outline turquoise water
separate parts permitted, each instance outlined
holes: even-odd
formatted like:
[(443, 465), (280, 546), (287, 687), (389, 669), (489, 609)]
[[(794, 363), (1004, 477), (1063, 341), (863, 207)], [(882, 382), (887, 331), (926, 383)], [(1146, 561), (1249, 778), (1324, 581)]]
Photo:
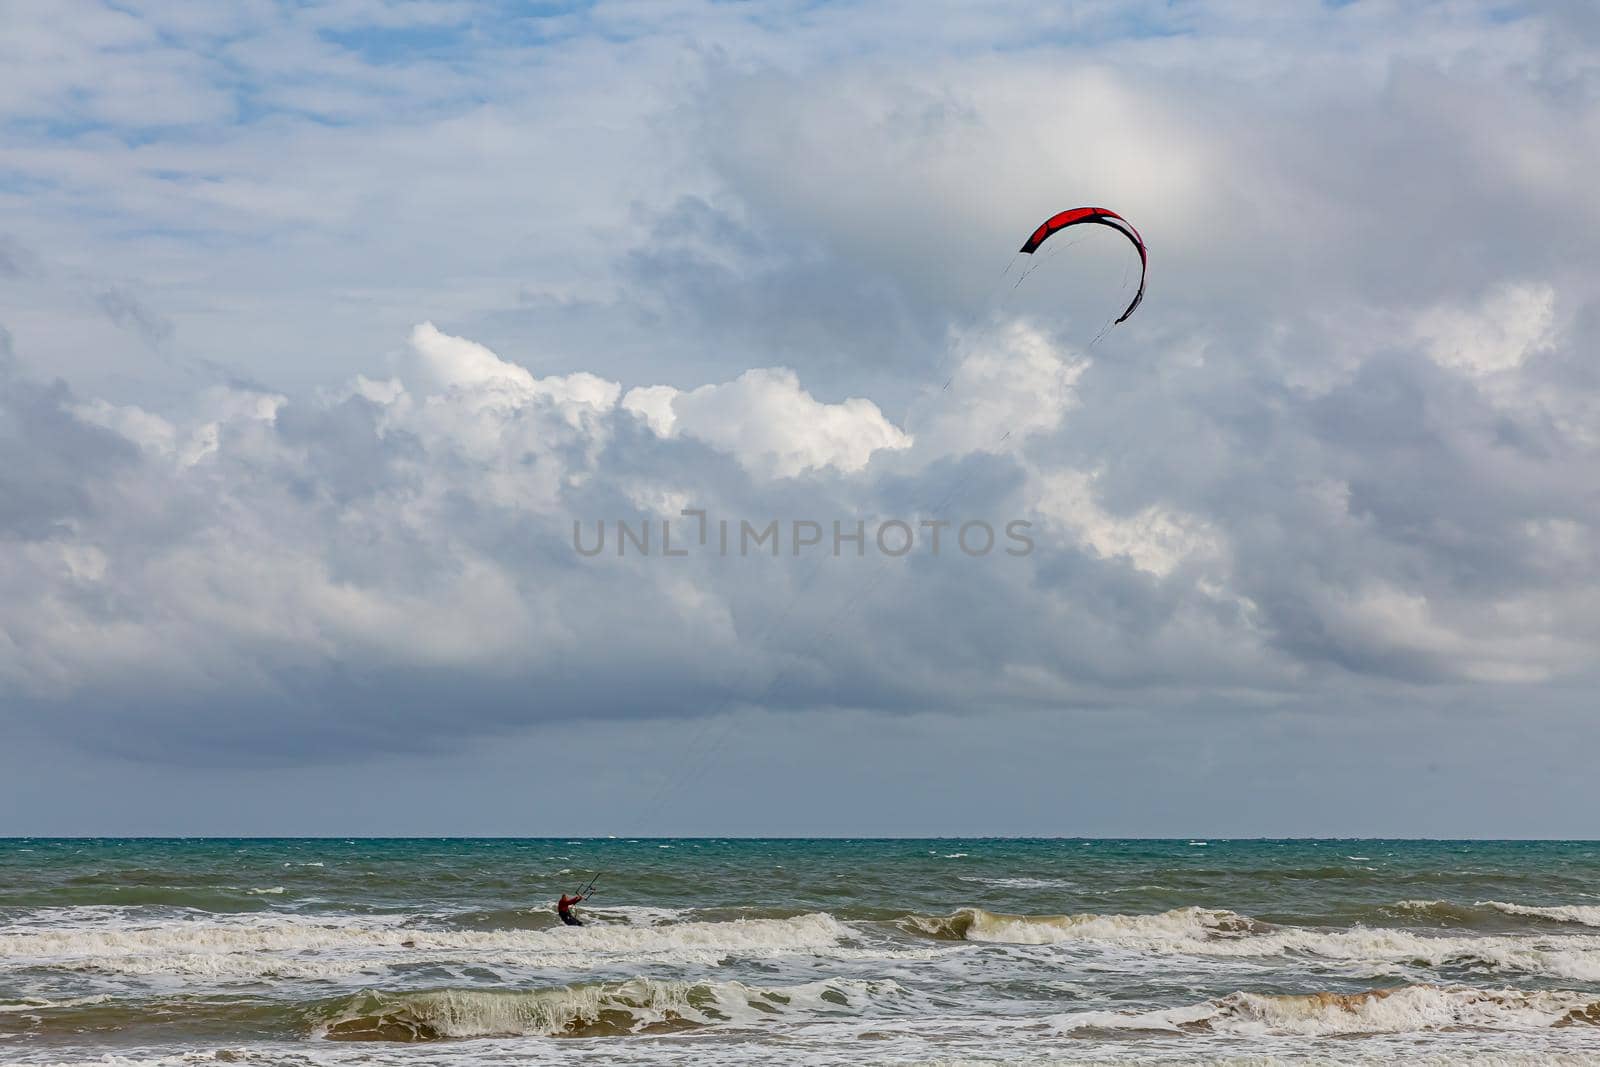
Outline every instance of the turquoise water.
[[(548, 840), (12, 840), (0, 842), (0, 1060), (10, 1063), (191, 1063), (814, 1063), (1232, 1061), (1600, 1062), (1600, 845), (1584, 842), (902, 840)], [(583, 928), (561, 927), (551, 905), (600, 872)]]

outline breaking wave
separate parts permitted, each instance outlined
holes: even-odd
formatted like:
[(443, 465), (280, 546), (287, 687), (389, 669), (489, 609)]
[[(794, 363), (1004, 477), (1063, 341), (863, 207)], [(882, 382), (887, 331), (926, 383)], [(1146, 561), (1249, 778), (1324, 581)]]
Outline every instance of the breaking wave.
[(419, 1042), (456, 1038), (507, 1036), (597, 1037), (655, 1033), (720, 1024), (763, 1024), (776, 1016), (816, 1014), (835, 1016), (858, 1013), (876, 999), (899, 992), (894, 982), (834, 979), (787, 987), (757, 987), (738, 982), (684, 982), (637, 978), (626, 981), (567, 986), (527, 991), (445, 990), (408, 993), (365, 992), (319, 1011), (313, 1034), (334, 1040)]
[(14, 928), (0, 933), (0, 971), (35, 966), (136, 975), (168, 974), (224, 978), (318, 978), (374, 972), (395, 963), (474, 961), (532, 967), (566, 966), (584, 969), (627, 962), (712, 965), (724, 960), (837, 951), (854, 936), (848, 927), (823, 912), (778, 919), (765, 918), (655, 925), (596, 925), (530, 930), (506, 929), (477, 931), (418, 928), (401, 916), (345, 917), (338, 921), (287, 915), (252, 915), (72, 928)]
[(1507, 971), (1586, 982), (1600, 980), (1600, 939), (1587, 935), (1508, 935), (1448, 936), (1397, 929), (1357, 927), (1335, 930), (1275, 926), (1229, 911), (1190, 907), (1150, 915), (1094, 914), (1039, 916), (1002, 915), (971, 907), (947, 916), (908, 916), (901, 920), (902, 929), (937, 939), (1027, 945), (1081, 943), (1163, 955), (1246, 958), (1289, 956), (1313, 957), (1343, 963), (1392, 966), (1454, 967), (1479, 971)]
[(1592, 927), (1600, 927), (1600, 906), (1573, 905), (1540, 907), (1495, 901), (1480, 901), (1476, 906), (1489, 908), (1513, 916), (1540, 918), (1562, 923), (1569, 923)]
[(1492, 900), (1482, 900), (1471, 903), (1442, 900), (1403, 900), (1385, 910), (1391, 913), (1465, 926), (1493, 925), (1497, 917), (1501, 923), (1506, 917), (1529, 918), (1558, 923), (1600, 927), (1600, 906), (1581, 905), (1535, 906)]
[(900, 924), (910, 931), (938, 939), (1017, 944), (1049, 944), (1078, 940), (1167, 940), (1241, 934), (1265, 928), (1265, 924), (1230, 911), (1190, 907), (1149, 915), (1083, 913), (1079, 914), (1032, 916), (993, 913), (977, 908), (966, 908), (947, 916), (906, 916)]
[(1474, 905), (1442, 900), (1426, 900), (1408, 899), (1379, 909), (1379, 915), (1400, 916), (1410, 920), (1419, 920), (1457, 926), (1478, 926), (1488, 917), (1481, 908)]
[(1240, 992), (1192, 1006), (1145, 1012), (1088, 1012), (1058, 1016), (1051, 1022), (1062, 1032), (1089, 1029), (1163, 1030), (1192, 1033), (1207, 1032), (1246, 1036), (1294, 1036), (1309, 1037), (1393, 1034), (1451, 1029), (1527, 1030), (1576, 1025), (1600, 1025), (1600, 999), (1591, 993), (1415, 985), (1355, 993), (1322, 992), (1302, 995), (1277, 995)]

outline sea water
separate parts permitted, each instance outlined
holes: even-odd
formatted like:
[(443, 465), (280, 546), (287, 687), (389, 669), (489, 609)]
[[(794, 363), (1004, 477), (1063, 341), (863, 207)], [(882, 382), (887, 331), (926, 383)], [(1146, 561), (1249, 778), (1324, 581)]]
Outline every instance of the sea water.
[[(1600, 844), (1578, 842), (955, 840), (0, 840), (0, 1063), (234, 1064), (1203, 1063), (1600, 1063)], [(587, 926), (561, 926), (552, 903), (599, 873), (594, 898), (578, 908)]]

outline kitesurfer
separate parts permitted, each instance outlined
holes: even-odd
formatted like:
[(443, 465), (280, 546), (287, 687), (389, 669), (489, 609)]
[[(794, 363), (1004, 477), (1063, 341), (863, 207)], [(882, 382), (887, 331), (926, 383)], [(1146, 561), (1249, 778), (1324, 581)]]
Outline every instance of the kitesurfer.
[(583, 922), (571, 911), (572, 907), (585, 899), (582, 895), (569, 895), (563, 894), (558, 901), (557, 909), (559, 917), (564, 924), (571, 926), (583, 926)]

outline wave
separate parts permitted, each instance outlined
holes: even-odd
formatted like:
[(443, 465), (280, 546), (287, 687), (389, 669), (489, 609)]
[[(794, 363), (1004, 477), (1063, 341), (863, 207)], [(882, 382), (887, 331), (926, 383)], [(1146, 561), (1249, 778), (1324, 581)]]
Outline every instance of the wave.
[(1284, 1036), (1317, 1037), (1373, 1035), (1463, 1029), (1515, 1031), (1600, 1023), (1600, 1000), (1592, 993), (1414, 985), (1355, 993), (1261, 994), (1240, 992), (1192, 1006), (1144, 1012), (1087, 1012), (1055, 1016), (1051, 1022), (1058, 1031), (1069, 1032), (1090, 1029), (1204, 1032), (1242, 1036)]
[(637, 978), (626, 981), (565, 986), (526, 991), (500, 991), (449, 989), (407, 993), (366, 992), (319, 1010), (313, 1035), (335, 1040), (420, 1042), (447, 1039), (503, 1036), (598, 1037), (656, 1033), (721, 1024), (768, 1024), (775, 1016), (856, 1014), (879, 998), (899, 991), (894, 982), (835, 979), (787, 987), (757, 987), (738, 982), (686, 982)]
[(115, 1032), (144, 1043), (191, 1039), (197, 1033), (251, 1033), (284, 1041), (312, 1038), (357, 1042), (419, 1042), (482, 1037), (609, 1037), (723, 1025), (758, 1028), (777, 1020), (833, 1019), (892, 1008), (905, 991), (893, 981), (834, 978), (787, 986), (759, 986), (736, 981), (633, 979), (518, 989), (445, 988), (416, 991), (366, 990), (337, 998), (308, 1001), (190, 996), (155, 999), (116, 999), (105, 996), (51, 1002), (39, 999), (15, 1007), (17, 1017), (0, 1017), (0, 1035), (66, 1040), (85, 1033)]
[[(280, 1039), (415, 1043), (494, 1037), (597, 1038), (649, 1035), (717, 1027), (767, 1032), (774, 1024), (831, 1023), (844, 1018), (907, 1019), (916, 999), (894, 981), (833, 978), (793, 985), (762, 986), (736, 981), (676, 981), (637, 977), (628, 980), (564, 985), (522, 990), (450, 988), (415, 991), (365, 991), (334, 999), (295, 1003), (195, 998), (141, 1002), (93, 1000), (34, 1008), (50, 1018), (29, 1034), (59, 1036), (112, 1029), (146, 1039), (176, 1025), (199, 1025), (221, 1031), (243, 1028)], [(1600, 993), (1563, 990), (1489, 989), (1425, 984), (1347, 993), (1274, 994), (1239, 992), (1189, 1005), (1157, 1009), (1083, 1011), (1017, 1021), (1030, 1028), (1041, 1025), (1058, 1034), (1086, 1037), (1121, 1032), (1160, 1031), (1193, 1037), (1272, 1038), (1335, 1038), (1469, 1031), (1503, 1034), (1600, 1026)]]
[(947, 916), (907, 916), (901, 920), (902, 929), (936, 939), (1027, 945), (1074, 943), (1151, 954), (1200, 957), (1258, 958), (1296, 956), (1370, 966), (1452, 967), (1480, 971), (1510, 971), (1577, 981), (1600, 981), (1600, 940), (1588, 935), (1508, 935), (1450, 936), (1359, 926), (1338, 931), (1272, 925), (1229, 911), (1190, 907), (1150, 915), (1094, 914), (1039, 916), (1001, 915), (970, 907)]
[(650, 925), (594, 925), (533, 930), (458, 930), (418, 928), (402, 916), (343, 916), (339, 920), (287, 915), (221, 916), (79, 928), (14, 928), (0, 933), (0, 971), (42, 967), (136, 975), (173, 974), (221, 978), (323, 978), (383, 971), (396, 964), (468, 961), (530, 967), (562, 966), (585, 969), (625, 962), (714, 965), (729, 959), (840, 951), (855, 936), (848, 927), (823, 912), (778, 919), (766, 918)]
[(907, 916), (901, 920), (902, 929), (938, 939), (1023, 944), (1052, 944), (1066, 941), (1111, 939), (1156, 940), (1246, 933), (1266, 928), (1265, 924), (1230, 911), (1188, 907), (1150, 915), (1089, 913), (1033, 916), (994, 913), (978, 908), (962, 909), (948, 916)]
[(1477, 902), (1477, 906), (1490, 908), (1508, 915), (1546, 919), (1561, 923), (1569, 923), (1592, 927), (1600, 927), (1600, 906), (1575, 905), (1553, 906), (1529, 906), (1490, 900)]
[(231, 1048), (166, 1054), (117, 1055), (110, 1059), (108, 1054), (91, 1059), (57, 1060), (53, 1061), (33, 1060), (27, 1061), (31, 1067), (145, 1067), (190, 1067), (197, 1064), (258, 1064), (262, 1067), (281, 1067), (286, 1062), (278, 1052)]
[(1051, 888), (1076, 888), (1079, 883), (1073, 880), (1062, 878), (1014, 877), (989, 877), (962, 875), (957, 877), (962, 881), (1001, 888), (1023, 888), (1028, 889)]
[(10, 909), (51, 909), (63, 907), (134, 907), (184, 909), (219, 913), (258, 912), (271, 908), (274, 902), (263, 900), (262, 896), (277, 896), (287, 892), (282, 886), (265, 889), (247, 886), (212, 885), (190, 886), (177, 885), (107, 884), (53, 886), (46, 889), (18, 890), (0, 890), (0, 905)]
[[(100, 1057), (89, 1060), (30, 1061), (33, 1067), (105, 1067), (109, 1061), (119, 1067), (190, 1067), (201, 1064), (259, 1065), (263, 1067), (284, 1067), (285, 1063), (302, 1067), (319, 1062), (313, 1059), (284, 1059), (282, 1051), (239, 1048), (157, 1055), (118, 1056), (110, 1061)], [(1592, 1053), (1499, 1051), (1456, 1051), (1443, 1055), (1412, 1052), (1403, 1058), (1407, 1067), (1595, 1067), (1600, 1060)], [(1333, 1059), (1281, 1058), (1269, 1055), (1242, 1056), (1229, 1054), (1141, 1060), (1155, 1065), (1180, 1063), (1186, 1067), (1305, 1067), (1309, 1064), (1340, 1064), (1391, 1067), (1398, 1061), (1389, 1050), (1361, 1052), (1350, 1050)], [(1110, 1067), (1118, 1061), (1098, 1057), (1091, 1059), (1030, 1055), (1018, 1058), (1000, 1058), (987, 1054), (981, 1058), (941, 1058), (935, 1061), (907, 1061), (936, 1063), (941, 1067)], [(762, 1049), (763, 1062), (808, 1067), (812, 1061), (795, 1052), (777, 1053), (769, 1049)], [(453, 1062), (477, 1064), (466, 1052)], [(370, 1062), (401, 1063), (410, 1057)], [(701, 1063), (719, 1062), (708, 1055)], [(743, 1062), (733, 1057), (721, 1062)], [(683, 1062), (665, 1059), (661, 1062)]]
[[(484, 930), (551, 930), (559, 925), (554, 909), (546, 906), (469, 911), (441, 916), (441, 920), (453, 928)], [(684, 921), (690, 913), (684, 909), (625, 905), (600, 905), (584, 904), (581, 913), (600, 924), (607, 925), (664, 926)]]
[(9, 1014), (35, 1013), (48, 1009), (72, 1008), (100, 1004), (111, 1000), (110, 995), (99, 994), (60, 1000), (54, 1000), (38, 997), (26, 997), (20, 1000), (10, 1000), (0, 1001), (0, 1015)]
[(1404, 900), (1383, 911), (1391, 914), (1396, 913), (1449, 925), (1515, 929), (1515, 924), (1507, 924), (1508, 918), (1523, 918), (1547, 921), (1552, 923), (1600, 927), (1600, 906), (1579, 905), (1535, 906), (1492, 900), (1482, 900), (1470, 903), (1442, 900)]
[(521, 930), (550, 930), (558, 923), (552, 910), (545, 907), (515, 907), (464, 911), (440, 916), (440, 921), (454, 928), (467, 930), (490, 931)]
[(1492, 916), (1486, 915), (1478, 906), (1443, 900), (1423, 900), (1409, 899), (1378, 909), (1380, 915), (1399, 915), (1406, 918), (1454, 926), (1479, 926)]

